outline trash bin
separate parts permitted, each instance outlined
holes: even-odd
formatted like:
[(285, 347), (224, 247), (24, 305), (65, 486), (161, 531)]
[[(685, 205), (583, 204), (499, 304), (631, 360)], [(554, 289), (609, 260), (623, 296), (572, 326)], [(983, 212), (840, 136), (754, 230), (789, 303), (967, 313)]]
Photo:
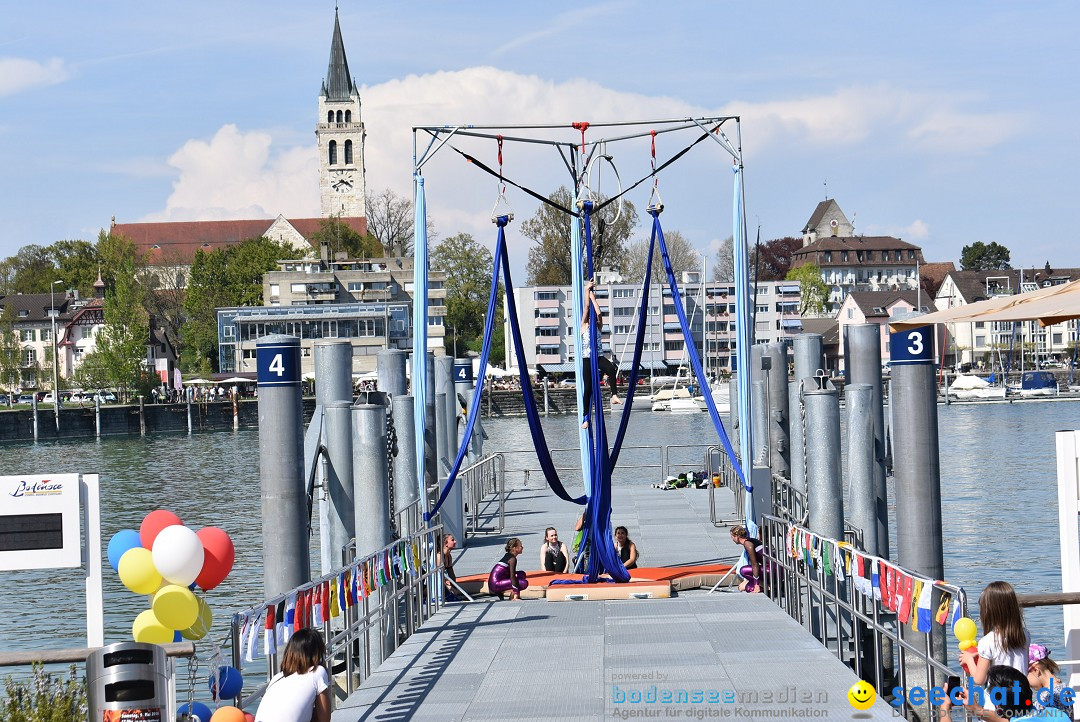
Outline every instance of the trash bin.
[(167, 663), (164, 649), (158, 645), (130, 642), (124, 642), (106, 646), (90, 654), (86, 662), (87, 697), (89, 718), (92, 722), (165, 722), (169, 721)]

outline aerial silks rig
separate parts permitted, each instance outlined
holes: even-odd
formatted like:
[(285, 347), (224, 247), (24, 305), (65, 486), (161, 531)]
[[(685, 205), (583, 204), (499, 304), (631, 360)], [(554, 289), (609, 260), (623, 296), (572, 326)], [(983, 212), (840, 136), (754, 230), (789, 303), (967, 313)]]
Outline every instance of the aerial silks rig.
[[(733, 171), (733, 237), (736, 298), (736, 361), (738, 369), (750, 369), (751, 325), (748, 251), (745, 230), (741, 129), (738, 116), (727, 116), (627, 122), (502, 126), (414, 126), (415, 258), (412, 377), (416, 428), (423, 429), (426, 389), (428, 249), (424, 167), (440, 149), (449, 148), (461, 156), (472, 166), (497, 178), (498, 196), (491, 215), (497, 231), (489, 299), (477, 379), (463, 438), (440, 495), (432, 507), (427, 497), (423, 435), (417, 434), (417, 475), (420, 501), (427, 521), (436, 514), (452, 488), (465, 457), (479, 412), (494, 327), (500, 278), (504, 286), (506, 311), (519, 371), (525, 411), (540, 466), (552, 491), (564, 501), (585, 506), (585, 543), (590, 551), (585, 581), (594, 582), (604, 574), (621, 583), (631, 579), (613, 545), (611, 522), (611, 476), (625, 439), (643, 348), (654, 249), (658, 250), (679, 321), (691, 366), (702, 389), (710, 389), (691, 332), (659, 219), (664, 207), (659, 194), (659, 173), (709, 138), (730, 155)], [(536, 406), (519, 327), (505, 231), (514, 218), (505, 194), (509, 185), (567, 215), (570, 224), (572, 300), (575, 321), (584, 317), (584, 284), (594, 274), (593, 220), (602, 210), (652, 178), (653, 183), (647, 209), (652, 225), (627, 395), (614, 443), (610, 447), (602, 406), (599, 363), (591, 363), (593, 412), (588, 428), (579, 430), (583, 494), (577, 497), (568, 492), (555, 468)], [(575, 202), (570, 209), (503, 174), (504, 142), (547, 145), (557, 151), (571, 177)], [(607, 199), (596, 195), (593, 180), (605, 163), (618, 175), (608, 146), (649, 139), (649, 172)], [(749, 479), (733, 450), (711, 394), (703, 394), (718, 437), (746, 492), (744, 514), (750, 533), (756, 533), (756, 517)], [(740, 449), (752, 449), (750, 384), (738, 379), (739, 437)], [(698, 130), (690, 143), (658, 165), (656, 155), (657, 136)], [(497, 143), (497, 168), (490, 167), (452, 142), (473, 142), (477, 139)], [(599, 319), (589, 310), (587, 342), (593, 359), (600, 357)], [(574, 333), (576, 379), (582, 379), (585, 339)], [(622, 135), (586, 142), (588, 129), (606, 128)], [(578, 419), (583, 418), (590, 402), (583, 398), (583, 384), (576, 383)], [(580, 133), (580, 142), (544, 137), (569, 130)], [(419, 155), (418, 136), (430, 138), (427, 147)], [(735, 128), (733, 143), (724, 126)], [(538, 135), (516, 135), (530, 130)]]

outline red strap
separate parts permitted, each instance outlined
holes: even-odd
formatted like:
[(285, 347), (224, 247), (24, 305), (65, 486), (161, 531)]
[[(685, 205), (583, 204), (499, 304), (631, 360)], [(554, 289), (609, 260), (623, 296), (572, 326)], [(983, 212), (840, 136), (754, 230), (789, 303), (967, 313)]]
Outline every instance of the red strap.
[(502, 179), (503, 157), (503, 137), (501, 134), (497, 136), (497, 140), (498, 148), (497, 157), (499, 169), (499, 178)]
[(590, 125), (589, 122), (582, 121), (578, 122), (573, 122), (571, 126), (581, 132), (581, 151), (583, 155), (585, 152), (585, 134)]

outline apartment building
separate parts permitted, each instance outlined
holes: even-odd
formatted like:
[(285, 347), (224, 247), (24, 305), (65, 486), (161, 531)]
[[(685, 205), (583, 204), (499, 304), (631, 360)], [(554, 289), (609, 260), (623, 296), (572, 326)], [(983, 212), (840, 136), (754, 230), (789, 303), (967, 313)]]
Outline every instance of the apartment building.
[[(574, 318), (571, 286), (517, 287), (514, 292), (525, 355), (524, 363), (530, 368), (540, 364), (549, 371), (571, 371), (574, 358), (574, 335), (580, 332), (580, 318)], [(683, 272), (680, 292), (695, 344), (708, 374), (714, 375), (731, 368), (736, 342), (734, 285), (726, 283), (703, 283), (699, 272)], [(688, 363), (683, 335), (670, 289), (651, 284), (645, 321), (646, 327), (641, 359), (644, 369), (657, 374), (673, 372), (681, 365)], [(623, 369), (628, 371), (639, 321), (642, 288), (640, 283), (610, 283), (602, 272), (595, 292), (604, 317), (601, 339), (605, 352), (612, 351)], [(754, 333), (756, 342), (771, 342), (793, 337), (802, 331), (800, 313), (801, 292), (798, 282), (777, 281), (757, 283), (754, 292)], [(518, 363), (512, 344), (507, 340), (505, 361), (508, 367), (516, 367)]]
[[(278, 261), (279, 270), (263, 274), (263, 307), (218, 308), (219, 370), (224, 373), (254, 372), (257, 338), (274, 333), (284, 333), (301, 338), (302, 372), (313, 371), (312, 348), (316, 340), (330, 338), (349, 339), (353, 346), (353, 372), (362, 373), (375, 370), (375, 356), (379, 350), (390, 348), (412, 350), (413, 258), (339, 259), (329, 260), (325, 246), (320, 259), (301, 259)], [(432, 269), (429, 273), (428, 308), (428, 349), (437, 355), (444, 355), (445, 319), (445, 274)]]

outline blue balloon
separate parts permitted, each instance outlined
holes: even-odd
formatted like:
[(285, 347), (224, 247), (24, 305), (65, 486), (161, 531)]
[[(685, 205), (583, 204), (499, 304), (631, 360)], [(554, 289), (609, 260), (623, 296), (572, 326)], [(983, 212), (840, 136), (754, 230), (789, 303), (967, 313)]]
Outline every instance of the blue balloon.
[(217, 680), (213, 674), (208, 679), (209, 688), (212, 695), (218, 700), (236, 697), (239, 695), (243, 687), (243, 678), (240, 671), (230, 666), (221, 666), (219, 669), (220, 683), (221, 685), (220, 690), (215, 689)]
[(197, 719), (201, 722), (209, 722), (213, 713), (211, 709), (206, 705), (200, 702), (193, 702), (189, 713), (188, 703), (186, 703), (180, 706), (177, 711), (178, 716), (185, 714), (189, 714), (190, 719)]
[(114, 571), (118, 571), (118, 566), (120, 559), (124, 553), (133, 548), (141, 547), (141, 542), (139, 532), (131, 529), (127, 529), (117, 532), (111, 539), (107, 548), (107, 558)]

